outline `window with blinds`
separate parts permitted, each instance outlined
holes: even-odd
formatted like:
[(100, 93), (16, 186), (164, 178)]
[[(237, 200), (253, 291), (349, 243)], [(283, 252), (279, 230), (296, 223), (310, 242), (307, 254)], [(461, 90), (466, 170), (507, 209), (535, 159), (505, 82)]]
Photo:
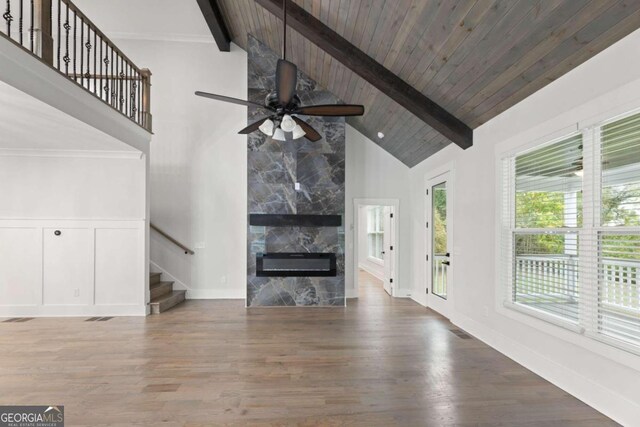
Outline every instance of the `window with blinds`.
[(640, 351), (640, 288), (638, 282), (640, 266), (640, 113), (610, 121), (503, 159), (502, 272), (506, 306), (566, 326), (582, 334), (635, 351)]

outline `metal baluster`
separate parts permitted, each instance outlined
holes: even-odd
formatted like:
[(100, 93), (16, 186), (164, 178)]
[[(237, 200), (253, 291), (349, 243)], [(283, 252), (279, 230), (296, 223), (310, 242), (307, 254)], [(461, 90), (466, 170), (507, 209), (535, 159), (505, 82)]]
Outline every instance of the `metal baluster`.
[(94, 44), (93, 42), (94, 48), (93, 50), (94, 54), (93, 68), (94, 74), (93, 89), (93, 93), (97, 95), (98, 92), (97, 87), (97, 34), (95, 30), (94, 33)]
[(65, 32), (65, 55), (63, 58), (65, 65), (65, 73), (68, 77), (69, 71), (69, 64), (70, 60), (69, 53), (69, 33), (70, 29), (69, 18), (69, 9), (65, 3), (66, 11), (66, 18), (64, 26)]
[(23, 0), (19, 0), (19, 40), (21, 47), (23, 44), (23, 20), (24, 22), (23, 15)]
[(115, 91), (116, 95), (114, 101), (114, 107), (118, 109), (119, 104), (120, 92), (119, 70), (119, 57), (116, 53), (115, 64), (115, 73), (114, 77)]
[(6, 20), (7, 34), (10, 38), (11, 36), (11, 22), (13, 21), (13, 17), (11, 14), (11, 4), (10, 0), (6, 0), (6, 10), (2, 17)]
[(137, 112), (135, 95), (136, 93), (136, 89), (135, 72), (131, 63), (129, 68), (130, 72), (130, 88), (131, 92), (130, 99), (131, 108), (130, 110), (132, 119), (135, 120), (136, 112)]
[(126, 112), (124, 108), (125, 105), (124, 100), (125, 102), (124, 93), (124, 62), (123, 58), (119, 55), (120, 65), (120, 70), (118, 75), (120, 79), (119, 92), (119, 106), (120, 111), (124, 114), (126, 114)]
[(128, 83), (129, 85), (128, 78), (128, 62), (124, 60), (123, 61), (123, 88), (124, 108), (123, 112), (128, 118), (129, 104), (129, 90)]
[(57, 29), (58, 27), (57, 34), (57, 66), (60, 71), (61, 69), (61, 15), (61, 0), (58, 0), (57, 21)]
[(114, 55), (113, 48), (111, 48), (111, 71), (109, 76), (110, 82), (111, 94), (110, 101), (110, 105), (115, 106), (114, 102), (115, 98), (115, 83), (113, 79), (114, 79)]
[(130, 63), (128, 63), (128, 78), (129, 100), (129, 109), (128, 107), (129, 116), (132, 120), (134, 117), (134, 112), (135, 108), (134, 101), (134, 82), (132, 72), (132, 67)]
[(138, 84), (138, 123), (142, 123), (142, 80), (140, 77), (140, 70), (136, 69), (137, 80)]
[(34, 30), (33, 24), (34, 26), (34, 0), (30, 0), (30, 49), (32, 53), (34, 50), (34, 38), (33, 34)]
[(131, 67), (129, 63), (129, 61), (126, 62), (127, 68), (127, 117), (131, 117)]
[(103, 58), (103, 41), (101, 37), (100, 38), (100, 72), (100, 98), (103, 99)]
[(76, 70), (77, 56), (76, 51), (77, 51), (76, 47), (77, 43), (76, 44), (77, 38), (77, 16), (74, 10), (73, 27), (73, 57), (74, 55), (73, 62), (73, 70), (74, 80), (77, 81), (77, 68)]
[(84, 87), (84, 74), (83, 70), (84, 66), (84, 51), (83, 47), (84, 33), (84, 21), (82, 17), (80, 19), (80, 81), (82, 86)]
[(90, 68), (90, 62), (92, 46), (90, 40), (90, 28), (88, 24), (87, 25), (87, 40), (85, 44), (85, 46), (87, 50), (87, 67), (86, 71), (85, 76), (87, 80), (87, 87), (89, 90), (91, 85), (90, 82), (90, 75), (91, 77)]

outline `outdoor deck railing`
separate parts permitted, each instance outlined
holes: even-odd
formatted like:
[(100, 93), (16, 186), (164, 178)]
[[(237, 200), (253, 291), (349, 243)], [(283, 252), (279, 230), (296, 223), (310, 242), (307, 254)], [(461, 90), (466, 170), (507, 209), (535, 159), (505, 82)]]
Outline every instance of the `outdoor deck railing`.
[[(516, 280), (514, 290), (516, 297), (525, 299), (530, 303), (548, 303), (552, 301), (556, 303), (577, 303), (579, 295), (578, 276), (579, 267), (577, 258), (573, 256), (516, 256), (515, 276)], [(603, 259), (598, 270), (599, 290), (599, 303), (603, 306), (613, 306), (623, 309), (640, 311), (640, 263), (629, 260), (609, 259)]]
[(140, 69), (69, 0), (6, 0), (0, 23), (0, 36), (7, 38), (67, 77), (128, 118), (150, 132), (152, 128), (152, 118), (150, 112), (150, 84), (151, 72), (147, 69)]

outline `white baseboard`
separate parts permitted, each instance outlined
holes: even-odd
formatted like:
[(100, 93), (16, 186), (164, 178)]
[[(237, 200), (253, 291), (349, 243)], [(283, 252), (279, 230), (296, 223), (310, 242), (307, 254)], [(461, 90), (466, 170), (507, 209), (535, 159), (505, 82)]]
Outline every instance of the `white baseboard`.
[(226, 289), (188, 289), (186, 295), (186, 299), (240, 299), (245, 300), (245, 295), (244, 290)]
[(145, 303), (144, 305), (94, 305), (88, 306), (79, 305), (49, 306), (0, 306), (0, 317), (80, 317), (111, 316), (146, 316), (148, 313), (148, 307)]
[(359, 263), (358, 267), (363, 270), (370, 274), (379, 280), (384, 281), (384, 272), (383, 268), (379, 268), (377, 269), (372, 266), (367, 264), (368, 263)]
[(602, 413), (623, 425), (637, 425), (640, 408), (640, 404), (577, 373), (522, 344), (493, 330), (466, 316), (457, 313), (451, 319), (452, 323), (469, 333), (506, 356)]
[(417, 295), (413, 292), (412, 291), (410, 298), (414, 301), (422, 306), (427, 307), (427, 295), (425, 294), (419, 294)]

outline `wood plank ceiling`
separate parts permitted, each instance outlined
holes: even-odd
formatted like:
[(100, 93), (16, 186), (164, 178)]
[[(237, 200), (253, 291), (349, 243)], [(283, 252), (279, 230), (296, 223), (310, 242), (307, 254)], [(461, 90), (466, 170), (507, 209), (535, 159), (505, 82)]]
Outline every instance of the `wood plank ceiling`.
[[(519, 102), (640, 27), (640, 0), (334, 0), (294, 0), (297, 4), (422, 93), (474, 129)], [(305, 73), (346, 102), (365, 105), (366, 113), (362, 118), (348, 118), (347, 122), (411, 168), (449, 144), (449, 140), (294, 31), (288, 29), (287, 57)], [(252, 0), (220, 0), (222, 13), (235, 43), (246, 49), (248, 32), (278, 52), (282, 49), (282, 22)], [(384, 140), (377, 137), (378, 131), (385, 134)]]

